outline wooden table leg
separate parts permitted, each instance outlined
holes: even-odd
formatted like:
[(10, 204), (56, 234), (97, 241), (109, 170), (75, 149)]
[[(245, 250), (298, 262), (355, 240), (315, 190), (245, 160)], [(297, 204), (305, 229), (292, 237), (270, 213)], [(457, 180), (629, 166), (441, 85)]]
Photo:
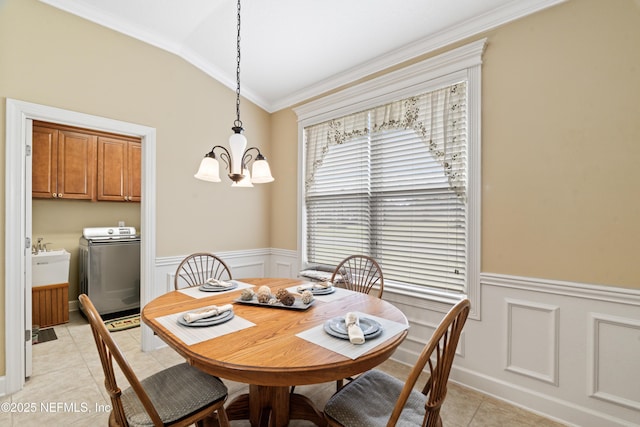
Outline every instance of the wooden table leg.
[(327, 426), (327, 422), (322, 412), (318, 410), (311, 400), (305, 396), (300, 394), (290, 394), (290, 419), (300, 419), (309, 420), (319, 427), (323, 427)]
[(249, 394), (242, 394), (234, 399), (234, 400), (227, 404), (226, 410), (229, 421), (236, 420), (249, 420)]
[(290, 406), (289, 391), (289, 387), (277, 387), (250, 385), (249, 398), (249, 405), (250, 423), (254, 426), (287, 427), (289, 420), (289, 412)]
[(252, 426), (257, 427), (267, 426), (272, 427), (284, 427), (288, 425), (290, 419), (303, 419), (308, 420), (320, 427), (328, 425), (321, 411), (319, 411), (307, 397), (299, 394), (291, 394), (288, 387), (281, 387), (250, 385), (248, 394), (240, 395), (227, 406), (226, 410), (229, 420), (249, 419)]

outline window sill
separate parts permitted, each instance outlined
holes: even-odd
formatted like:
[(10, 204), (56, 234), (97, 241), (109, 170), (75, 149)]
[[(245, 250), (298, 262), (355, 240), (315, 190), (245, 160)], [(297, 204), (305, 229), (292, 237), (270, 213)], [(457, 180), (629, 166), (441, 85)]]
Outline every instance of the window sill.
[(408, 285), (395, 282), (389, 282), (385, 281), (383, 299), (392, 302), (418, 307), (436, 309), (434, 310), (446, 312), (453, 306), (460, 301), (468, 297), (466, 294), (443, 290), (413, 286)]

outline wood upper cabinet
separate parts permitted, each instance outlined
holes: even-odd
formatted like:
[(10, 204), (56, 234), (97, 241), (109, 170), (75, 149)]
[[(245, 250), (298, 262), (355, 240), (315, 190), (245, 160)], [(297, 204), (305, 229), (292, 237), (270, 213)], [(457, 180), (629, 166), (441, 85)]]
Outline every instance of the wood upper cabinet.
[(95, 200), (95, 174), (96, 136), (78, 131), (63, 129), (58, 129), (46, 126), (34, 125), (32, 143), (32, 197), (37, 198), (55, 198), (89, 200)]
[(32, 198), (80, 199), (96, 201), (124, 201), (139, 202), (141, 198), (141, 143), (140, 139), (50, 123), (34, 121), (32, 129)]
[(139, 140), (114, 137), (99, 136), (97, 146), (98, 159), (97, 164), (97, 201), (128, 201), (139, 202), (141, 198), (141, 144)]

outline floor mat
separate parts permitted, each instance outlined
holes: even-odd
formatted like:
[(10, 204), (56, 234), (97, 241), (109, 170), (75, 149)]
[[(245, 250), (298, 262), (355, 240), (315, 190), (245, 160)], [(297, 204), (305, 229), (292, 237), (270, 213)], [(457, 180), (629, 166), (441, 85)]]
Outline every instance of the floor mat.
[(110, 320), (104, 322), (108, 330), (112, 332), (120, 331), (140, 326), (140, 315), (138, 314), (123, 317)]
[(33, 344), (37, 344), (49, 341), (57, 340), (57, 336), (55, 332), (54, 328), (47, 328), (45, 329), (40, 329), (36, 335), (32, 337), (33, 341), (32, 342)]

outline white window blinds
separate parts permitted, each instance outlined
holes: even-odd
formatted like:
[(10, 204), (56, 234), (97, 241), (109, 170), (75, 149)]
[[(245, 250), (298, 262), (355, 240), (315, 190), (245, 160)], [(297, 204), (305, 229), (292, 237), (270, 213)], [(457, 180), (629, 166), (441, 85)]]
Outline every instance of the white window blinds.
[(374, 257), (381, 265), (387, 281), (458, 291), (465, 289), (467, 215), (466, 210), (467, 143), (466, 110), (466, 83), (461, 83), (305, 128), (306, 160), (305, 183), (306, 230), (306, 261), (315, 264), (336, 265), (349, 254), (365, 254)]

